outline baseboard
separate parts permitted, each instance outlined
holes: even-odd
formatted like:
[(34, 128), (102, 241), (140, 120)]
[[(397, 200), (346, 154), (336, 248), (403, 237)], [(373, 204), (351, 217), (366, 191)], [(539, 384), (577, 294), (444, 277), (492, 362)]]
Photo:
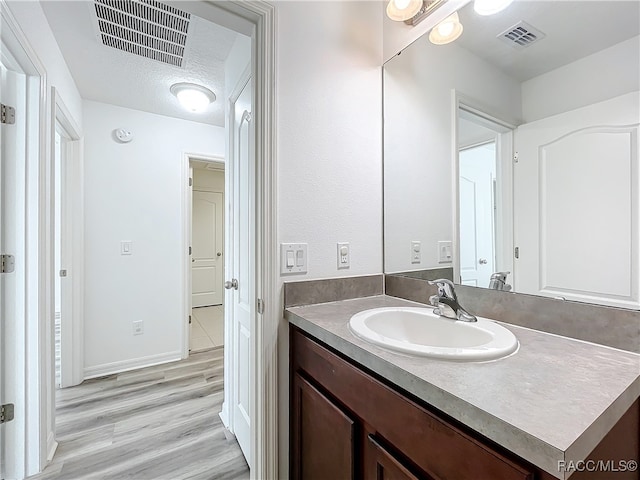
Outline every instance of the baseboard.
[(48, 465), (51, 461), (52, 461), (58, 446), (58, 442), (55, 439), (53, 432), (50, 432), (47, 439), (47, 456), (46, 461)]
[(182, 360), (182, 352), (178, 350), (176, 351), (159, 354), (133, 359), (126, 360), (88, 367), (84, 369), (84, 380), (115, 374), (156, 365)]

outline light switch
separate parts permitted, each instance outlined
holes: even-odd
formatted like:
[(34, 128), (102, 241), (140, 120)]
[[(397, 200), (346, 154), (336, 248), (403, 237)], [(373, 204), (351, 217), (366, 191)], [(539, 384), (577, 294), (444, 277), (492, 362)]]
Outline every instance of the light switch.
[(281, 274), (292, 274), (307, 273), (307, 244), (297, 243), (282, 243), (280, 253), (281, 261)]
[(417, 264), (421, 263), (421, 242), (419, 241), (412, 241), (411, 244), (411, 263), (413, 264)]
[(132, 255), (132, 242), (130, 241), (121, 241), (121, 255)]
[(438, 241), (438, 258), (439, 263), (452, 263), (452, 241)]

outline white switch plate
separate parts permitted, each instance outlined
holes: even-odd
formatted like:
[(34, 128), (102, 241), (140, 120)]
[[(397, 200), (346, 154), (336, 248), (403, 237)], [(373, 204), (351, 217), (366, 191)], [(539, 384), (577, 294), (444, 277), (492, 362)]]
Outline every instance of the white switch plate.
[(132, 241), (121, 241), (121, 255), (132, 255)]
[(142, 335), (144, 332), (144, 324), (142, 320), (138, 320), (133, 322), (133, 335)]
[(281, 274), (296, 274), (307, 273), (307, 243), (282, 243), (280, 252)]
[(452, 263), (452, 241), (438, 241), (438, 259), (439, 263)]
[(417, 264), (421, 263), (421, 242), (419, 241), (412, 241), (411, 244), (411, 263), (413, 264)]

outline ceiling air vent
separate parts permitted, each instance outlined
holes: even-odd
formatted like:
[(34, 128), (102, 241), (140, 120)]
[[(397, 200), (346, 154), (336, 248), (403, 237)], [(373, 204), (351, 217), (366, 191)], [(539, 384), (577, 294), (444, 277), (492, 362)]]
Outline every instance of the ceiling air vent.
[(152, 0), (94, 0), (98, 28), (101, 40), (104, 45), (172, 65), (181, 67), (182, 66), (190, 18), (190, 14), (168, 5)]
[(518, 49), (523, 49), (544, 38), (546, 35), (542, 32), (524, 21), (521, 21), (497, 36), (502, 41)]

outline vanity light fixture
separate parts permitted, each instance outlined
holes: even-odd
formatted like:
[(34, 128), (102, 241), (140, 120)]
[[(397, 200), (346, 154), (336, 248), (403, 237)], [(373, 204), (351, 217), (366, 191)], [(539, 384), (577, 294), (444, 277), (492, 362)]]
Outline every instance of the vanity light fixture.
[(463, 31), (463, 27), (459, 20), (458, 12), (454, 12), (454, 13), (435, 26), (429, 34), (429, 39), (433, 44), (442, 45), (450, 43), (459, 38)]
[(477, 14), (485, 16), (492, 15), (501, 11), (508, 7), (514, 0), (474, 0), (474, 10)]
[(216, 100), (216, 96), (212, 91), (205, 87), (197, 84), (183, 82), (174, 84), (170, 88), (171, 93), (176, 96), (181, 105), (186, 109), (192, 112), (202, 112), (212, 103)]
[(391, 20), (398, 21), (403, 21), (408, 20), (415, 16), (419, 12), (423, 5), (423, 0), (390, 0), (386, 9), (387, 15)]

